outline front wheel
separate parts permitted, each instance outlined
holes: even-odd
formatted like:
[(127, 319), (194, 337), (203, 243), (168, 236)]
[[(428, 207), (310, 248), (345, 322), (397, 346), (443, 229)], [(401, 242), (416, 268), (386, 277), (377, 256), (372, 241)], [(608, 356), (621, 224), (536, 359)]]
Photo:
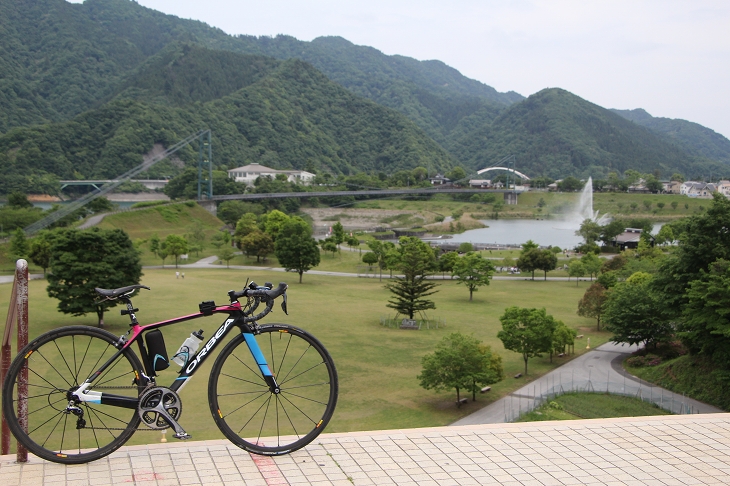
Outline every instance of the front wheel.
[(209, 382), (209, 402), (214, 420), (224, 435), (236, 445), (250, 452), (265, 455), (285, 454), (306, 446), (324, 429), (334, 412), (338, 394), (338, 381), (335, 366), (329, 354), (318, 340), (303, 330), (289, 325), (274, 324), (261, 327), (256, 339), (270, 370), (279, 385), (279, 393), (274, 393), (264, 379), (257, 363), (243, 335), (238, 335), (223, 349), (213, 365)]

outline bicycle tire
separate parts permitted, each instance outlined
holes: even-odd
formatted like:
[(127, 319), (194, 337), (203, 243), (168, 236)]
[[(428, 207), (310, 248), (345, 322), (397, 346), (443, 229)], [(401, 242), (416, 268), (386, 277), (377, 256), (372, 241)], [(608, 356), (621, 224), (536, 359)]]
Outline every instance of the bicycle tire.
[[(77, 403), (86, 422), (80, 429), (79, 417), (66, 411), (70, 390), (82, 383), (117, 351), (115, 345), (119, 337), (101, 329), (84, 326), (69, 326), (50, 331), (36, 338), (17, 355), (9, 368), (2, 392), (3, 410), (9, 427), (16, 439), (35, 455), (50, 461), (65, 464), (77, 464), (89, 462), (106, 456), (121, 447), (132, 435), (141, 421), (136, 410), (86, 402)], [(100, 388), (117, 388), (111, 393), (139, 397), (142, 365), (134, 352), (128, 348), (93, 382)], [(24, 364), (28, 365), (27, 405), (28, 433), (21, 427), (17, 413), (18, 397), (18, 384)]]
[(306, 331), (293, 326), (278, 324), (262, 326), (256, 338), (272, 373), (280, 386), (280, 393), (275, 394), (270, 391), (242, 335), (237, 336), (226, 345), (213, 365), (209, 382), (209, 402), (214, 421), (224, 435), (240, 448), (261, 455), (282, 455), (304, 447), (320, 434), (332, 417), (338, 397), (338, 381), (336, 369), (330, 355), (321, 343)]

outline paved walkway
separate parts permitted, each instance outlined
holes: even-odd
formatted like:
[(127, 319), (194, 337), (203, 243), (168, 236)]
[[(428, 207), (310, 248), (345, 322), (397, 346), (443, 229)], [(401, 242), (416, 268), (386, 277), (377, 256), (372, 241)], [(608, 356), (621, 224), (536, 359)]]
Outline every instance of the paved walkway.
[(329, 434), (324, 434), (308, 447), (286, 456), (273, 458), (251, 455), (222, 440), (160, 444), (124, 447), (110, 456), (90, 464), (65, 466), (43, 461), (32, 456), (27, 464), (14, 463), (14, 456), (1, 456), (0, 473), (3, 486), (136, 484), (143, 485), (248, 485), (253, 486), (290, 485), (397, 485), (401, 486), (498, 484), (507, 485), (574, 485), (595, 484), (618, 485), (730, 485), (730, 414), (709, 414), (554, 422), (542, 422)]
[[(623, 370), (621, 363), (627, 355), (637, 350), (636, 346), (621, 345), (609, 342), (568, 362), (560, 367), (517, 390), (511, 394), (459, 420), (451, 425), (467, 425), (509, 422), (541, 402), (540, 398), (573, 390), (596, 391), (609, 391), (613, 393), (637, 396), (660, 406), (675, 413), (722, 413), (722, 410), (698, 401), (678, 395), (628, 374)], [(585, 339), (578, 339), (575, 346), (586, 345)], [(556, 361), (562, 358), (553, 357)]]

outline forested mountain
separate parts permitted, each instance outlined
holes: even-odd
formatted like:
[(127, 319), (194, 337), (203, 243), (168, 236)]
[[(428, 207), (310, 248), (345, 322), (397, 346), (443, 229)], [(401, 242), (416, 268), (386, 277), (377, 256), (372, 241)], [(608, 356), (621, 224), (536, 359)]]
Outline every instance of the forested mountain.
[(453, 140), (447, 147), (462, 162), (471, 167), (486, 167), (488, 163), (497, 161), (506, 154), (515, 154), (518, 168), (530, 175), (547, 175), (554, 178), (563, 177), (568, 174), (597, 177), (604, 176), (610, 171), (622, 172), (628, 169), (650, 172), (657, 170), (666, 177), (677, 171), (688, 175), (702, 170), (713, 162), (692, 156), (664, 140), (651, 131), (627, 120), (608, 110), (580, 98), (563, 89), (545, 89), (510, 107), (490, 123), (473, 116), (463, 121), (455, 131)]
[[(142, 156), (156, 143), (169, 146), (202, 128), (210, 128), (213, 134), (214, 164), (231, 168), (255, 161), (268, 166), (346, 173), (361, 171), (389, 173), (422, 165), (444, 172), (454, 164), (449, 154), (402, 114), (355, 95), (330, 80), (310, 65), (298, 60), (281, 61), (231, 53), (216, 53), (197, 46), (178, 46), (159, 55), (168, 64), (161, 71), (154, 60), (145, 65), (151, 72), (141, 69), (124, 82), (122, 92), (111, 102), (78, 115), (70, 121), (15, 129), (0, 138), (0, 192), (29, 191), (42, 181), (45, 185), (50, 173), (62, 178), (109, 178), (120, 174), (142, 162)], [(230, 83), (212, 83), (213, 88), (223, 96), (209, 101), (211, 84), (187, 69), (196, 58), (216, 59), (219, 55), (227, 61), (242, 66), (241, 71), (230, 76)], [(151, 169), (149, 176), (171, 175), (175, 168), (165, 163)], [(182, 160), (192, 163), (196, 160), (196, 149), (189, 147), (180, 154)], [(134, 79), (145, 79), (141, 86), (132, 85)], [(184, 83), (183, 71), (191, 78)], [(134, 99), (126, 99), (134, 91)]]
[[(27, 113), (19, 113), (0, 120), (0, 133), (14, 126), (66, 118), (88, 109), (116, 88), (121, 76), (172, 42), (194, 42), (212, 49), (263, 55), (280, 59), (299, 58), (309, 62), (333, 80), (360, 95), (404, 113), (440, 142), (461, 117), (488, 107), (495, 114), (508, 105), (524, 98), (516, 93), (501, 93), (482, 83), (469, 79), (439, 61), (420, 61), (402, 56), (387, 56), (370, 47), (356, 46), (342, 38), (327, 37), (305, 42), (286, 36), (268, 37), (230, 36), (201, 22), (181, 19), (148, 9), (128, 0), (87, 0), (82, 4), (70, 4), (63, 0), (0, 0), (0, 35), (19, 67), (7, 78), (33, 84), (25, 95), (19, 95), (0, 85), (0, 108), (10, 108), (22, 101), (28, 102)], [(51, 84), (56, 84), (48, 93), (42, 88)], [(32, 97), (31, 92), (40, 94), (39, 99)], [(75, 86), (69, 93), (64, 86)]]
[[(322, 37), (306, 43), (288, 36), (266, 37), (232, 36), (198, 21), (180, 19), (143, 7), (130, 0), (87, 0), (82, 4), (71, 4), (63, 0), (0, 0), (0, 191), (51, 188), (54, 178), (112, 177), (137, 164), (155, 144), (167, 146), (202, 128), (212, 128), (214, 140), (214, 165), (231, 167), (256, 162), (278, 168), (304, 168), (341, 173), (381, 171), (387, 173), (420, 165), (443, 171), (456, 164), (475, 171), (513, 153), (519, 166), (531, 175), (599, 177), (611, 170), (693, 174), (724, 174), (730, 163), (730, 140), (690, 122), (652, 118), (637, 111), (613, 113), (562, 90), (545, 90), (526, 99), (516, 93), (500, 93), (485, 84), (467, 78), (439, 61), (419, 61), (401, 56), (387, 56), (373, 48), (355, 45), (340, 37)], [(167, 163), (156, 168), (151, 175), (168, 175), (180, 169)], [(192, 164), (195, 150), (186, 148), (180, 158)]]
[(698, 124), (684, 120), (659, 117), (653, 117), (643, 109), (625, 110), (612, 109), (612, 111), (627, 119), (632, 121), (660, 135), (666, 140), (676, 144), (690, 154), (699, 157), (730, 163), (730, 140), (708, 128)]

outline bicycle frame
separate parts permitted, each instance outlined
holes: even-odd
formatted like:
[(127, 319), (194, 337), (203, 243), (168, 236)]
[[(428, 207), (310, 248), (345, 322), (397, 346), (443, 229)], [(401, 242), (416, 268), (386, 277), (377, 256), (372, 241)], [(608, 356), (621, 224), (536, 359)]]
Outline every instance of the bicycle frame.
[[(162, 327), (216, 314), (228, 314), (229, 316), (208, 340), (185, 364), (172, 384), (169, 388), (175, 392), (179, 392), (233, 327), (239, 328), (267, 384), (273, 393), (279, 393), (279, 387), (254, 336), (256, 327), (250, 327), (249, 322), (255, 323), (258, 316), (248, 317), (238, 301), (222, 306), (218, 306), (206, 312), (200, 312), (146, 325), (139, 325), (130, 302), (128, 304), (128, 312), (121, 311), (130, 315), (133, 323), (131, 329), (117, 341), (118, 351), (87, 379), (74, 393), (80, 401), (134, 409), (138, 409), (139, 399), (94, 391), (93, 382), (128, 348), (135, 342), (139, 344), (140, 353), (147, 375), (136, 377), (142, 388), (155, 380), (156, 373), (151, 363), (142, 338), (143, 333)], [(255, 307), (248, 314), (252, 313)]]

